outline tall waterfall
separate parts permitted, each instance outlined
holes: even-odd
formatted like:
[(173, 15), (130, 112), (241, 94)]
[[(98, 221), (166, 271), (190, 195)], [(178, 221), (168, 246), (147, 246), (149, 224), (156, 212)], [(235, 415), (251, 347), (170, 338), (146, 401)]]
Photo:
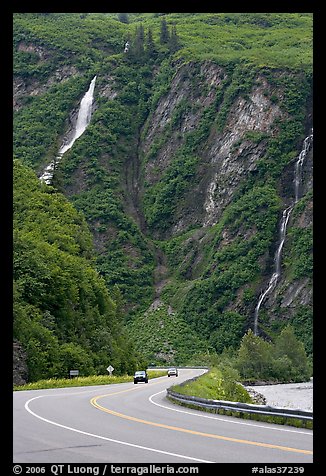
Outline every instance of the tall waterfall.
[(83, 134), (89, 123), (91, 119), (93, 99), (96, 77), (95, 75), (91, 82), (88, 90), (85, 94), (81, 101), (79, 109), (77, 118), (76, 125), (71, 138), (67, 143), (63, 143), (59, 150), (57, 157), (46, 167), (43, 173), (39, 178), (48, 184), (51, 183), (55, 167), (62, 157), (64, 153), (70, 149), (73, 145), (77, 138), (78, 138)]
[(274, 289), (281, 274), (281, 259), (282, 251), (285, 240), (288, 222), (293, 209), (300, 197), (300, 189), (302, 182), (302, 167), (313, 140), (313, 129), (310, 135), (305, 138), (303, 146), (295, 165), (294, 178), (295, 198), (293, 203), (284, 210), (282, 215), (282, 219), (280, 223), (279, 238), (279, 245), (276, 251), (274, 259), (275, 269), (271, 277), (265, 290), (262, 291), (255, 309), (254, 318), (254, 334), (257, 335), (258, 331), (258, 320), (260, 308), (266, 296)]

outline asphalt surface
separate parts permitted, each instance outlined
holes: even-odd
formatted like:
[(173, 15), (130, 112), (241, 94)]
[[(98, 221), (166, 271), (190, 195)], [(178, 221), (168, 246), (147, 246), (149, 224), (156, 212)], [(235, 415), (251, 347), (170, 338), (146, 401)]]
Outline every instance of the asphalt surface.
[(199, 369), (181, 369), (178, 377), (162, 377), (138, 384), (129, 383), (90, 387), (82, 387), (29, 391), (15, 391), (13, 397), (13, 450), (13, 463), (20, 463), (207, 463), (309, 463), (313, 462), (312, 447), (312, 431), (212, 414), (175, 405), (166, 399), (166, 388), (175, 383), (179, 383), (203, 372)]

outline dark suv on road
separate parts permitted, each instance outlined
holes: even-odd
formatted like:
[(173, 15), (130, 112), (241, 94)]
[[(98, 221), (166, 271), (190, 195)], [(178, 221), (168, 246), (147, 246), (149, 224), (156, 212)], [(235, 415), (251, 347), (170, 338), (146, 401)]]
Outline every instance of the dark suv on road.
[(139, 382), (143, 382), (148, 383), (148, 376), (146, 371), (136, 371), (134, 375), (134, 384), (137, 384)]

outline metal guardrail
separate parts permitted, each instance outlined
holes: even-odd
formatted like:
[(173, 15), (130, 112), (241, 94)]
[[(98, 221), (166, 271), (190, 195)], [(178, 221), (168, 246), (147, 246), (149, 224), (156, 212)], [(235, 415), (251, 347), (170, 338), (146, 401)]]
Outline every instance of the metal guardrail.
[(277, 407), (272, 407), (268, 405), (261, 405), (227, 401), (206, 399), (198, 397), (185, 395), (175, 392), (168, 387), (167, 392), (168, 397), (180, 403), (182, 403), (194, 405), (200, 408), (206, 408), (215, 410), (217, 414), (219, 410), (235, 411), (241, 413), (257, 414), (298, 419), (306, 421), (313, 421), (313, 412), (306, 411), (298, 409), (294, 409)]
[[(286, 418), (298, 419), (305, 421), (313, 421), (313, 412), (297, 409), (274, 407), (267, 405), (250, 404), (246, 403), (226, 401), (220, 400), (206, 399), (199, 397), (185, 395), (171, 390), (172, 386), (167, 389), (167, 394), (169, 398), (183, 404), (190, 404), (202, 408), (213, 409), (217, 414), (219, 410), (233, 411), (235, 412), (262, 415), (276, 416)], [(182, 367), (178, 366), (179, 369), (195, 368), (209, 370), (209, 367), (203, 366), (196, 367), (192, 366), (186, 366)], [(189, 382), (197, 380), (199, 376), (196, 376), (181, 383), (180, 385), (183, 386)], [(170, 367), (159, 367), (163, 370)], [(155, 369), (154, 365), (151, 369)]]

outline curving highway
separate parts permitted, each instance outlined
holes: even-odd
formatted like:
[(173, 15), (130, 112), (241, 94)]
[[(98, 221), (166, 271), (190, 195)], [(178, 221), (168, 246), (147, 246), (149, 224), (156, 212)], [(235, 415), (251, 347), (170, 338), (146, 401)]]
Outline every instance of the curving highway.
[(226, 463), (309, 463), (313, 462), (312, 445), (312, 431), (285, 426), (256, 422), (207, 413), (182, 407), (169, 402), (166, 397), (166, 388), (173, 384), (191, 378), (204, 372), (200, 369), (181, 369), (177, 378), (162, 377), (138, 384), (128, 383), (101, 386), (13, 392), (13, 437), (13, 463)]

